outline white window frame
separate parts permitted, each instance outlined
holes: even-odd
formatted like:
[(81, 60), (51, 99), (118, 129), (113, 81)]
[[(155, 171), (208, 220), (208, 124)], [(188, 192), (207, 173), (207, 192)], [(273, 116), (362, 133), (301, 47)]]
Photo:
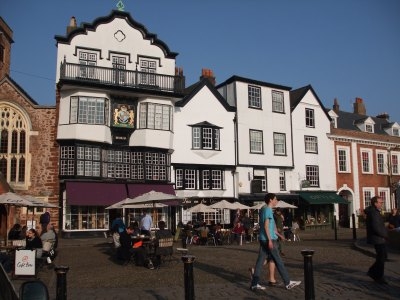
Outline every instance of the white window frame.
[(365, 132), (372, 133), (374, 133), (374, 125), (369, 123), (365, 123)]
[(319, 187), (320, 183), (319, 176), (319, 166), (317, 165), (306, 165), (306, 178), (310, 183), (310, 187)]
[(304, 137), (305, 148), (305, 152), (308, 153), (313, 153), (317, 154), (318, 152), (318, 137), (314, 136), (310, 136), (306, 135)]
[[(350, 159), (350, 148), (348, 147), (338, 146), (337, 149), (337, 167), (338, 173), (349, 173), (351, 172)], [(344, 165), (341, 165), (341, 157), (340, 152), (342, 152), (343, 151), (345, 155), (345, 160)], [(341, 166), (345, 166), (345, 170), (342, 169)]]
[(371, 199), (374, 195), (375, 191), (374, 192), (374, 188), (370, 187), (364, 187), (362, 188), (363, 196), (364, 209), (369, 206), (371, 205)]
[(273, 132), (274, 151), (274, 155), (286, 155), (286, 134), (284, 133)]
[(393, 153), (392, 151), (391, 156), (391, 171), (392, 175), (399, 175), (400, 173), (399, 162), (400, 158), (400, 154), (398, 153)]
[(263, 153), (263, 131), (250, 129), (249, 132), (249, 141), (250, 153), (254, 153), (258, 154)]
[(286, 191), (286, 175), (285, 170), (279, 170), (279, 181), (280, 191)]
[(307, 128), (315, 128), (315, 110), (310, 108), (305, 108), (305, 123)]
[(272, 110), (273, 112), (284, 113), (284, 93), (282, 92), (273, 90), (272, 93)]
[[(374, 166), (372, 157), (373, 153), (372, 149), (361, 148), (360, 151), (360, 152), (361, 172), (364, 174), (373, 174)], [(368, 160), (364, 160), (363, 155), (363, 153), (366, 153), (368, 156)], [(366, 169), (368, 166), (368, 170)]]
[(382, 208), (383, 211), (388, 211), (391, 210), (387, 208), (390, 208), (390, 189), (386, 187), (378, 187), (378, 196), (380, 196), (384, 202)]
[(377, 151), (376, 154), (376, 170), (377, 174), (384, 174), (382, 175), (388, 174), (388, 163), (387, 158), (388, 156), (386, 151)]
[(261, 91), (261, 87), (256, 86), (252, 85), (248, 85), (248, 106), (251, 108), (255, 108), (260, 109), (262, 108)]

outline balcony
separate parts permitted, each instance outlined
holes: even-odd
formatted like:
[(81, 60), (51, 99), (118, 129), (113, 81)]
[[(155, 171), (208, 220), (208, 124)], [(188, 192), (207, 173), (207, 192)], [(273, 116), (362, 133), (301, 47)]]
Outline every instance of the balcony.
[(71, 80), (76, 82), (96, 84), (117, 87), (123, 87), (147, 90), (153, 90), (165, 92), (177, 93), (182, 94), (185, 87), (185, 76), (174, 76), (136, 71), (95, 66), (68, 63), (64, 61), (61, 63), (60, 70), (60, 80)]

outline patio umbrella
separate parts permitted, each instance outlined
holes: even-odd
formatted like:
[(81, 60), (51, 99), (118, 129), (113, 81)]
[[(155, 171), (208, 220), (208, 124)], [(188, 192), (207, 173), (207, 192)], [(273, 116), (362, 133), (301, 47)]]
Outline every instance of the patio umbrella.
[(295, 206), (286, 202), (282, 200), (279, 200), (276, 206), (274, 207), (279, 208), (297, 208), (297, 206)]
[(125, 202), (123, 203), (123, 207), (129, 204), (134, 204), (153, 203), (154, 206), (156, 204), (154, 203), (167, 202), (173, 200), (180, 200), (181, 198), (175, 195), (165, 193), (161, 192), (157, 192), (153, 190), (153, 191), (148, 192), (138, 196), (134, 198), (127, 198)]
[(265, 205), (266, 205), (264, 201), (263, 203), (260, 203), (251, 207), (250, 208), (250, 209), (259, 210)]
[(236, 202), (233, 203), (234, 210), (235, 209), (242, 209), (240, 210), (245, 209), (250, 209), (250, 207), (240, 203), (236, 201)]
[(36, 207), (51, 208), (59, 208), (59, 206), (58, 205), (46, 202), (40, 199), (30, 195), (23, 195), (25, 196), (21, 196), (32, 203), (33, 204), (28, 206), (32, 207)]
[(125, 198), (125, 199), (116, 203), (112, 204), (112, 205), (105, 208), (106, 209), (114, 209), (133, 208), (150, 208), (154, 207), (158, 208), (168, 206), (167, 204), (159, 203), (154, 203), (148, 202), (150, 203), (146, 203), (130, 204), (126, 202), (133, 200), (130, 198)]
[(6, 239), (6, 244), (8, 244), (8, 218), (10, 210), (10, 206), (31, 206), (32, 202), (15, 193), (11, 192), (6, 192), (8, 193), (1, 194), (0, 197), (0, 204), (4, 204), (7, 208), (6, 229), (6, 236), (5, 241)]
[(187, 211), (193, 213), (214, 213), (216, 210), (213, 208), (202, 203), (200, 203), (188, 209)]
[(226, 200), (222, 200), (209, 206), (210, 207), (216, 209), (227, 209), (234, 210), (238, 208), (232, 203)]

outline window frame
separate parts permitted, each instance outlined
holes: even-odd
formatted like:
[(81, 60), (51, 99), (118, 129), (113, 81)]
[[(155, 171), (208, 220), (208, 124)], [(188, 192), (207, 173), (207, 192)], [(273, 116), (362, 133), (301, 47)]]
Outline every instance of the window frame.
[[(336, 150), (337, 156), (337, 167), (338, 173), (351, 173), (350, 154), (350, 147), (338, 146)], [(344, 165), (343, 164), (343, 162), (341, 165), (341, 161), (342, 161), (340, 157), (341, 157), (340, 153), (342, 150), (345, 154), (345, 158)], [(344, 171), (340, 166), (345, 166), (345, 170)]]
[(387, 156), (388, 158), (387, 152), (383, 151), (377, 151), (376, 154), (376, 172), (377, 174), (386, 175), (388, 174), (388, 167)]
[(109, 115), (109, 99), (102, 97), (80, 96), (70, 96), (70, 108), (69, 123), (72, 124), (102, 125), (108, 125)]
[(249, 84), (248, 87), (248, 106), (249, 108), (258, 109), (262, 109), (262, 100), (261, 87)]
[(197, 150), (209, 150), (220, 151), (220, 134), (221, 134), (220, 130), (221, 128), (217, 126), (207, 125), (192, 125), (192, 149)]
[[(263, 131), (261, 130), (249, 129), (249, 152), (253, 154), (262, 154), (264, 153), (263, 140)], [(253, 138), (256, 138), (261, 140), (253, 140)], [(258, 146), (257, 149), (254, 147)], [(259, 136), (254, 136), (256, 134)]]
[[(273, 135), (274, 154), (274, 155), (279, 156), (283, 156), (287, 155), (286, 142), (286, 133), (274, 132)], [(277, 148), (281, 147), (283, 151), (281, 152), (277, 151), (280, 150)]]
[(315, 110), (310, 108), (305, 108), (305, 124), (307, 128), (315, 128)]
[[(272, 112), (279, 113), (285, 113), (284, 100), (284, 93), (280, 91), (273, 90), (271, 91), (272, 101)], [(279, 98), (278, 96), (279, 94)]]
[[(363, 148), (359, 150), (361, 151), (360, 152), (361, 170), (362, 174), (373, 174), (374, 167), (372, 157), (372, 149), (368, 149)], [(364, 158), (364, 154), (368, 156)]]
[(319, 154), (318, 153), (318, 138), (317, 136), (313, 136), (305, 135), (304, 138), (305, 153)]
[(310, 183), (310, 187), (319, 187), (320, 185), (319, 174), (320, 174), (318, 165), (306, 165), (306, 180)]
[(173, 110), (171, 105), (149, 102), (140, 103), (139, 114), (139, 129), (147, 129), (168, 131), (172, 131), (173, 117)]

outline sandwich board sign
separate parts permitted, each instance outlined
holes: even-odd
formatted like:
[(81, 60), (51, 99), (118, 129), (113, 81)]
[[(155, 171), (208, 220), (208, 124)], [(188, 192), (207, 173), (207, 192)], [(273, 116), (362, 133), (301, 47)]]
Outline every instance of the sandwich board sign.
[(15, 275), (35, 275), (35, 266), (36, 250), (16, 250), (15, 255)]

